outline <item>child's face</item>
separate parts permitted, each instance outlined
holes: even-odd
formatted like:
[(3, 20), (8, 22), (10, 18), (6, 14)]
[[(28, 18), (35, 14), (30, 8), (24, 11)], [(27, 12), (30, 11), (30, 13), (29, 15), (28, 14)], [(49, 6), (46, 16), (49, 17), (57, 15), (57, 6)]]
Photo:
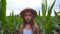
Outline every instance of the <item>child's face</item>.
[(34, 15), (30, 12), (26, 12), (24, 15), (24, 18), (27, 23), (29, 23), (32, 19), (32, 15)]

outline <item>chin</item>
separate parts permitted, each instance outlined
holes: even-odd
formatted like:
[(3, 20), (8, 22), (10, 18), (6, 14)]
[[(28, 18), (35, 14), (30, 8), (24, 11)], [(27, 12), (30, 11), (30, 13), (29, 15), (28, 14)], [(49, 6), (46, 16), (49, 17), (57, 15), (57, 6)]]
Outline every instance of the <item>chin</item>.
[(28, 23), (30, 23), (30, 21), (25, 21)]

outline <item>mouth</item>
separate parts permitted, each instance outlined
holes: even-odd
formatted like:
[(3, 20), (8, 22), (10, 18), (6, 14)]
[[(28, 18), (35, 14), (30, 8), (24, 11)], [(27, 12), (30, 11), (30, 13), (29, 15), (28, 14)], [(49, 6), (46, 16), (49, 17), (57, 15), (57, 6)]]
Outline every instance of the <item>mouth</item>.
[(30, 20), (24, 20), (29, 23), (30, 22), (32, 21)]

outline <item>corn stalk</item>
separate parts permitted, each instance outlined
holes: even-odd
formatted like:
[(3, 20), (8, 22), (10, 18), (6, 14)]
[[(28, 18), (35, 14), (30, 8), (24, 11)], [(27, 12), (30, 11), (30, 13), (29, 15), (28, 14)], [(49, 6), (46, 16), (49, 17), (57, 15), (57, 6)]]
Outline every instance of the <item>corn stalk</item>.
[(5, 22), (6, 14), (6, 0), (0, 0), (0, 21), (2, 24), (1, 28), (2, 30), (1, 31), (5, 32), (2, 34), (6, 34), (5, 30), (6, 32), (6, 20)]

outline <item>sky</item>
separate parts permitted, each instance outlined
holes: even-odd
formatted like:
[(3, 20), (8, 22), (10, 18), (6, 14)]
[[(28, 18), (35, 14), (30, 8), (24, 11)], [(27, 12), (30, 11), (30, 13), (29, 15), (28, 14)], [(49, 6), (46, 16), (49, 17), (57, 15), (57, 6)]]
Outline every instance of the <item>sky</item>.
[[(13, 9), (14, 13), (14, 15), (16, 15), (20, 13), (21, 11), (22, 10), (27, 7), (30, 7), (34, 9), (38, 12), (40, 9), (41, 11), (41, 6), (42, 0), (5, 0), (7, 1), (7, 5), (6, 9), (7, 7), (6, 11), (6, 15), (9, 16)], [(56, 0), (56, 2), (52, 11), (52, 16), (54, 16), (54, 12), (53, 11), (54, 9), (58, 11), (59, 10), (59, 6), (60, 0)], [(51, 5), (52, 4), (54, 0), (46, 0), (48, 1), (48, 5)]]

